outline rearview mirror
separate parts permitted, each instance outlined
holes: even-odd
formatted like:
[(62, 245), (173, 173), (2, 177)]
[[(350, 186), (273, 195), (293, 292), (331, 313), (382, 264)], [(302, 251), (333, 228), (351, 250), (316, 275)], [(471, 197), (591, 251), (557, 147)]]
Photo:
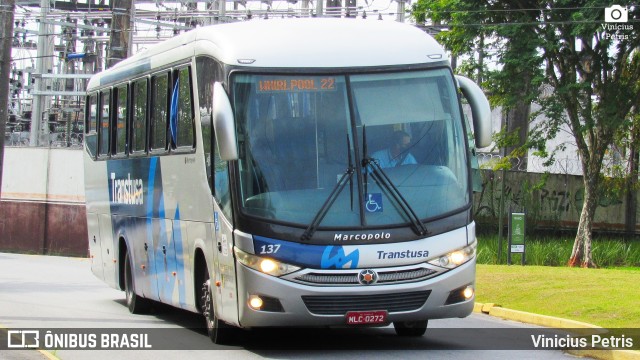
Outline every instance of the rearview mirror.
[(227, 94), (223, 86), (220, 82), (215, 82), (213, 92), (213, 111), (212, 118), (216, 141), (221, 160), (225, 161), (238, 160), (238, 152), (236, 139), (234, 114)]
[(472, 113), (472, 119), (474, 131), (475, 143), (478, 148), (483, 148), (491, 145), (492, 126), (491, 121), (491, 109), (488, 100), (478, 85), (471, 80), (463, 76), (455, 75), (457, 81), (464, 96), (468, 101), (471, 107)]

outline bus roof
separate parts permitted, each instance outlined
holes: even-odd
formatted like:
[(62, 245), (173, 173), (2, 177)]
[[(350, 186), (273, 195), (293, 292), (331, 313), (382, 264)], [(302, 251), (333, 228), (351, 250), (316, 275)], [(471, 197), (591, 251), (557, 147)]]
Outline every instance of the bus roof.
[(445, 61), (447, 57), (442, 47), (429, 35), (414, 26), (388, 21), (348, 19), (312, 18), (304, 19), (259, 20), (200, 27), (158, 44), (127, 59), (93, 78), (89, 84), (88, 89), (107, 84), (119, 78), (167, 65), (195, 55), (211, 55), (226, 64), (265, 68), (332, 68), (369, 67), (420, 64)]

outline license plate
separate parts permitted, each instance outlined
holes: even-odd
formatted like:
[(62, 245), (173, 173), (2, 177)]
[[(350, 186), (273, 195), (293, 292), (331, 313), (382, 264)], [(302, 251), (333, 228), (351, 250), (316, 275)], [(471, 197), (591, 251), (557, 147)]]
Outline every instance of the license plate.
[(383, 324), (387, 322), (387, 311), (353, 311), (351, 312), (347, 312), (346, 317), (346, 321), (348, 325), (378, 324)]

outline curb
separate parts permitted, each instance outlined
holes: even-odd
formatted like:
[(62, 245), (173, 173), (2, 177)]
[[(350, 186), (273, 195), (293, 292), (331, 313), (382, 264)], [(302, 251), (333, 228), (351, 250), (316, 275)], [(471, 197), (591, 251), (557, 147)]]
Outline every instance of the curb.
[(52, 360), (60, 360), (57, 356), (49, 352), (48, 350), (44, 350), (38, 349), (37, 351), (47, 358), (47, 359)]
[[(553, 328), (568, 328), (579, 334), (581, 329), (590, 329), (584, 333), (593, 333), (593, 329), (601, 329), (602, 333), (607, 333), (606, 329), (592, 324), (560, 318), (504, 308), (494, 303), (480, 303), (476, 302), (474, 305), (474, 312), (509, 320), (517, 321), (534, 325)], [(602, 360), (640, 360), (640, 351), (630, 350), (597, 350), (593, 349), (585, 350), (576, 350), (568, 349), (563, 351), (575, 356), (586, 357), (590, 357)]]

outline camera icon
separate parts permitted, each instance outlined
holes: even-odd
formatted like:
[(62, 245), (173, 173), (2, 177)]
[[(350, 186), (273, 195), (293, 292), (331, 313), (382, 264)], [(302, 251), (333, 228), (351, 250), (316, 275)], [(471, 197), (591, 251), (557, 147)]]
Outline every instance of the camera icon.
[(613, 5), (610, 7), (605, 8), (605, 22), (628, 22), (628, 8), (617, 5)]

